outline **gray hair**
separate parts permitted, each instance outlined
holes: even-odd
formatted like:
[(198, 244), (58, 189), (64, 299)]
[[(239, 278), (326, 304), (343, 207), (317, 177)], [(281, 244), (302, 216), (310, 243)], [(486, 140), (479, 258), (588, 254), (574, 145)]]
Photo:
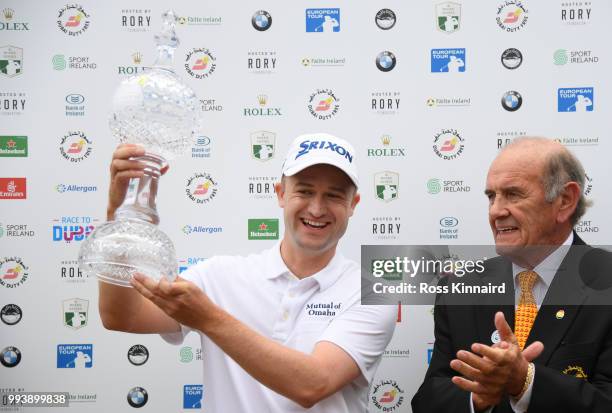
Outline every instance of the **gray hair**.
[[(556, 199), (563, 193), (565, 185), (570, 182), (576, 182), (580, 188), (580, 196), (575, 210), (570, 218), (572, 226), (575, 226), (591, 205), (592, 201), (586, 199), (585, 193), (586, 175), (583, 167), (579, 160), (568, 150), (563, 146), (559, 150), (551, 151), (546, 157), (543, 174), (541, 178), (543, 186), (546, 201), (550, 203)], [(522, 142), (536, 143), (554, 142), (548, 138), (533, 137), (521, 137), (514, 140), (503, 149), (507, 149)]]

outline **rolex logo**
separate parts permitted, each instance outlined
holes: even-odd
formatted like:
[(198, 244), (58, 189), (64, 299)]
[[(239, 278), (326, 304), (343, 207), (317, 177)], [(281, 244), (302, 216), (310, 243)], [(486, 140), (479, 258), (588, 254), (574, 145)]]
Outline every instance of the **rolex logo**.
[(384, 146), (388, 146), (391, 142), (391, 137), (387, 135), (383, 135), (381, 138), (382, 143)]
[(143, 55), (139, 52), (136, 52), (132, 54), (132, 57), (134, 64), (138, 65), (141, 64)]
[(260, 106), (264, 106), (267, 104), (268, 96), (262, 94), (257, 96), (257, 99)]
[(10, 9), (11, 8), (7, 8), (2, 11), (2, 12), (6, 21), (9, 21), (13, 19), (14, 14), (14, 10)]

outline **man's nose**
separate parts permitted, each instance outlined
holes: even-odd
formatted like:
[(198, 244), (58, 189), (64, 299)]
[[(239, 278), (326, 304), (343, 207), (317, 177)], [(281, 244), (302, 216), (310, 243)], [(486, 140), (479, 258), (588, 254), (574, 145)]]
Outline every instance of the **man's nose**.
[(308, 208), (308, 212), (314, 217), (318, 217), (323, 216), (326, 212), (326, 204), (325, 200), (322, 196), (318, 195), (313, 197), (310, 202)]
[(496, 196), (490, 204), (489, 207), (489, 214), (490, 218), (494, 220), (500, 218), (510, 215), (506, 207), (506, 204), (502, 197)]

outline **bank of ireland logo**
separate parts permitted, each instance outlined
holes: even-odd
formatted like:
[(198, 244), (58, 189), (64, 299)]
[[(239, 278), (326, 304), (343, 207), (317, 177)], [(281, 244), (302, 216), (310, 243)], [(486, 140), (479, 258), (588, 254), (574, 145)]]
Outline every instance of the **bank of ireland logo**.
[(12, 46), (4, 46), (0, 48), (0, 73), (8, 77), (14, 77), (21, 74), (23, 69), (23, 49), (18, 47)]
[(18, 323), (22, 318), (22, 310), (18, 305), (14, 304), (8, 304), (3, 306), (0, 312), (0, 318), (2, 322), (8, 325), (14, 325)]
[(92, 143), (82, 131), (71, 131), (62, 138), (60, 144), (60, 152), (65, 159), (71, 162), (79, 162), (88, 157), (92, 151)]
[(528, 18), (528, 11), (520, 0), (506, 0), (498, 6), (496, 20), (499, 27), (508, 32), (514, 32), (520, 30), (526, 25)]
[(148, 399), (148, 393), (144, 388), (140, 387), (134, 387), (130, 389), (127, 395), (127, 401), (130, 406), (136, 408), (141, 408), (147, 403)]
[(396, 57), (392, 52), (388, 51), (383, 51), (377, 55), (376, 60), (376, 65), (379, 70), (385, 72), (389, 72), (395, 67), (396, 63)]
[(202, 409), (203, 385), (184, 385), (183, 392), (183, 409)]
[(340, 8), (321, 8), (319, 9), (306, 9), (306, 32), (325, 33), (340, 32)]
[(375, 17), (375, 22), (378, 27), (383, 30), (388, 30), (395, 26), (396, 20), (396, 16), (393, 10), (385, 8), (378, 11)]
[(140, 366), (146, 363), (149, 357), (149, 352), (147, 348), (143, 345), (137, 344), (139, 345), (133, 345), (128, 351), (127, 355), (128, 361), (132, 364), (136, 366)]
[(331, 89), (324, 89), (322, 90), (318, 90), (309, 96), (308, 109), (312, 116), (320, 120), (326, 120), (336, 115), (340, 107), (339, 100), (335, 95)]
[(65, 326), (76, 330), (86, 326), (88, 319), (88, 305), (90, 301), (78, 298), (74, 298), (62, 301), (63, 317), (63, 322)]
[(461, 11), (461, 4), (453, 2), (444, 2), (438, 3), (435, 7), (436, 17), (436, 28), (440, 31), (446, 33), (452, 33), (457, 31), (460, 29)]
[(519, 92), (515, 91), (508, 91), (502, 96), (501, 101), (502, 107), (506, 110), (512, 112), (517, 111), (521, 107), (522, 103), (522, 97)]
[(76, 4), (70, 4), (72, 5), (67, 5), (58, 11), (57, 23), (58, 27), (61, 31), (70, 36), (77, 36), (83, 33), (90, 25), (90, 17), (80, 5)]
[(567, 52), (567, 50), (563, 49), (559, 49), (554, 52), (553, 56), (553, 60), (554, 64), (559, 66), (567, 64), (569, 60)]
[(374, 181), (376, 198), (380, 200), (385, 202), (389, 202), (394, 200), (398, 198), (399, 186), (399, 174), (395, 172), (388, 171), (385, 171), (374, 174)]
[(218, 190), (216, 181), (207, 173), (197, 173), (188, 179), (186, 191), (187, 196), (193, 201), (199, 204), (204, 204), (210, 202), (216, 195)]
[(21, 360), (21, 354), (20, 350), (16, 347), (12, 346), (7, 347), (3, 348), (0, 354), (0, 363), (4, 366), (10, 368), (17, 366)]
[(271, 132), (265, 131), (259, 131), (251, 133), (251, 153), (254, 158), (261, 161), (267, 161), (273, 158), (275, 151), (275, 142), (276, 134)]
[(427, 192), (430, 194), (436, 194), (440, 193), (442, 188), (440, 180), (436, 178), (432, 178), (427, 181)]
[(558, 88), (558, 112), (592, 112), (594, 109), (594, 87), (577, 87), (573, 88)]
[(186, 61), (184, 67), (188, 74), (197, 79), (203, 79), (213, 74), (216, 68), (216, 59), (209, 49), (203, 48), (193, 48), (186, 56)]
[(66, 66), (66, 61), (65, 56), (61, 54), (57, 54), (52, 57), (52, 61), (53, 69), (58, 71), (65, 70)]
[(404, 402), (404, 390), (400, 388), (395, 380), (383, 380), (371, 388), (371, 401), (376, 408), (381, 411), (388, 412), (395, 410)]
[(28, 268), (19, 257), (2, 257), (0, 260), (0, 286), (7, 288), (15, 288), (20, 286), (28, 279)]
[(464, 147), (464, 139), (457, 130), (451, 129), (444, 129), (434, 136), (433, 149), (436, 155), (445, 160), (450, 160), (455, 159), (463, 153)]
[(449, 49), (431, 49), (431, 73), (454, 73), (465, 72), (466, 68), (466, 48), (453, 48)]
[(502, 53), (501, 58), (502, 65), (506, 68), (512, 70), (517, 68), (521, 65), (523, 58), (522, 53), (518, 49), (514, 48), (508, 48)]
[(93, 344), (57, 344), (57, 368), (76, 368), (74, 369), (92, 368), (93, 364)]
[(259, 31), (264, 31), (268, 30), (271, 26), (272, 22), (272, 17), (267, 11), (263, 10), (258, 10), (260, 11), (255, 12), (253, 16), (251, 21), (254, 28)]

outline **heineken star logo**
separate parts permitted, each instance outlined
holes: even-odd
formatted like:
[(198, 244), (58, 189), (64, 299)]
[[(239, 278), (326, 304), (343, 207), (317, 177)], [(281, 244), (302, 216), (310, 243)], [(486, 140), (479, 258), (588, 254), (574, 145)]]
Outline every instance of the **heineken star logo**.
[(267, 226), (265, 222), (263, 222), (259, 225), (259, 229), (262, 231), (266, 231), (268, 226)]
[(9, 149), (13, 149), (16, 145), (16, 142), (12, 139), (7, 142), (7, 146)]

